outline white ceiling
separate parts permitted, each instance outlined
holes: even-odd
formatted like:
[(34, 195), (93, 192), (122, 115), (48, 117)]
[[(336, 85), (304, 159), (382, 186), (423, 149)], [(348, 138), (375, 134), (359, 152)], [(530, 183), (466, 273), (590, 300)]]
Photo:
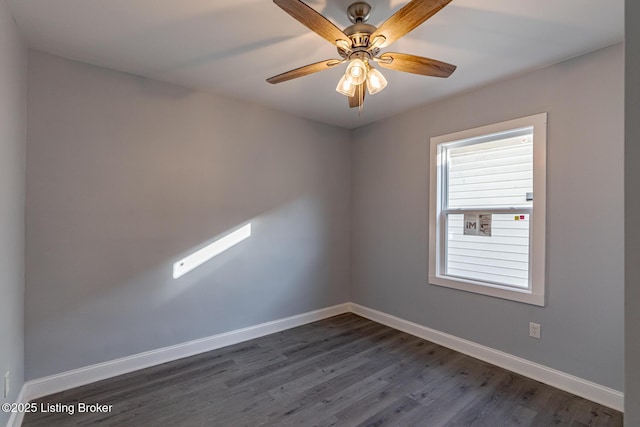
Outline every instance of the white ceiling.
[[(345, 65), (276, 85), (265, 83), (266, 78), (306, 64), (337, 57), (335, 47), (305, 27), (268, 0), (8, 0), (17, 24), (30, 47), (72, 59), (170, 82), (268, 106), (303, 117), (347, 128), (354, 128), (419, 105), (500, 79), (616, 43), (623, 40), (624, 0), (455, 0), (424, 24), (384, 50), (425, 56), (458, 65), (458, 69), (447, 80), (382, 69), (390, 84), (385, 90), (366, 99), (362, 116), (348, 107), (346, 98), (334, 91)], [(306, 0), (308, 4), (341, 28), (350, 25), (345, 12), (352, 0)], [(369, 0), (372, 8), (369, 24), (378, 25), (405, 4), (407, 0)]]

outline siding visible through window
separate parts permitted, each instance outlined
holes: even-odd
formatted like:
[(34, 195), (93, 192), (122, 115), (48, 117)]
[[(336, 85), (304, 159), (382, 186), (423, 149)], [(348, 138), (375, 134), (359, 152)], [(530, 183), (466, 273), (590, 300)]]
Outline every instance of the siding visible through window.
[(529, 272), (529, 227), (528, 214), (525, 220), (514, 221), (514, 215), (507, 215), (493, 214), (492, 219), (492, 233), (490, 237), (469, 236), (463, 235), (463, 215), (449, 214), (447, 228), (448, 232), (446, 258), (446, 275), (479, 280), (525, 288), (528, 288)]
[(531, 202), (526, 202), (526, 192), (533, 192), (533, 153), (532, 134), (528, 134), (495, 141), (459, 147), (448, 148), (448, 208), (474, 208), (522, 206), (532, 206)]
[[(532, 202), (526, 200), (526, 194), (533, 191), (533, 141), (532, 128), (508, 137), (467, 145), (446, 147), (447, 203), (446, 209), (484, 209), (512, 207), (531, 208)], [(493, 214), (491, 222), (491, 236), (471, 236), (463, 234), (463, 214), (448, 213), (447, 226), (445, 273), (450, 276), (484, 281), (527, 289), (529, 285), (529, 214), (521, 215)]]

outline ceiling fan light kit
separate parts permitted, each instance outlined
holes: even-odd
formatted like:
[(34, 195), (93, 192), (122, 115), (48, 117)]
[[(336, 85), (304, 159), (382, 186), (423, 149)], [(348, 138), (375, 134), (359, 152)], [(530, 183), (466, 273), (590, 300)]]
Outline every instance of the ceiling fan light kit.
[(380, 71), (372, 67), (371, 62), (376, 62), (382, 67), (394, 70), (435, 77), (448, 77), (456, 69), (454, 65), (431, 59), (407, 54), (386, 52), (379, 56), (380, 50), (411, 31), (447, 5), (452, 0), (412, 0), (390, 17), (378, 28), (366, 23), (370, 15), (371, 7), (367, 2), (355, 2), (348, 7), (347, 16), (353, 24), (342, 31), (331, 22), (300, 0), (273, 0), (276, 4), (297, 20), (336, 46), (340, 59), (328, 60), (298, 68), (267, 79), (267, 82), (274, 84), (317, 72), (348, 62), (346, 70), (337, 85), (336, 91), (348, 97), (350, 107), (357, 107), (362, 110), (364, 100), (365, 84), (370, 96), (380, 92), (387, 86), (387, 81)]
[[(366, 87), (369, 94), (373, 95), (384, 89), (388, 85), (386, 78), (376, 69), (367, 63), (365, 69), (362, 73), (355, 77), (352, 74), (354, 70), (361, 70), (362, 68), (356, 65), (351, 70), (347, 69), (347, 71), (341, 78), (336, 88), (336, 91), (348, 97), (353, 97), (358, 86), (364, 82), (366, 82)], [(367, 77), (364, 79), (360, 78), (363, 74)], [(358, 71), (359, 74), (362, 71)], [(354, 60), (352, 64), (356, 61)]]
[(338, 86), (336, 86), (336, 92), (343, 94), (345, 96), (353, 96), (356, 92), (356, 87), (350, 83), (345, 74), (340, 80), (338, 83)]
[(381, 72), (369, 65), (369, 69), (366, 82), (367, 82), (367, 89), (370, 95), (373, 95), (381, 91), (386, 87), (388, 83), (386, 79)]
[(359, 85), (363, 83), (366, 79), (367, 75), (367, 65), (362, 59), (356, 58), (351, 60), (346, 70), (345, 75), (348, 81), (353, 85)]
[(343, 75), (340, 80), (336, 88), (336, 91), (348, 97), (352, 97), (355, 93), (356, 85), (354, 85), (348, 80), (346, 75)]

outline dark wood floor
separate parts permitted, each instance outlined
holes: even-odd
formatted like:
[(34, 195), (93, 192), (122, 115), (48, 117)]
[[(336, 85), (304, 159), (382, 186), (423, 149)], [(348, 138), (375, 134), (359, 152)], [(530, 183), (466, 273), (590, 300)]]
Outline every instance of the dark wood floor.
[(99, 403), (113, 405), (112, 412), (104, 414), (27, 414), (23, 426), (62, 426), (85, 425), (124, 426), (379, 426), (484, 426), (488, 427), (507, 426), (623, 426), (621, 413), (448, 349), (351, 314), (346, 314), (265, 337), (128, 374), (39, 399), (37, 403), (74, 405)]

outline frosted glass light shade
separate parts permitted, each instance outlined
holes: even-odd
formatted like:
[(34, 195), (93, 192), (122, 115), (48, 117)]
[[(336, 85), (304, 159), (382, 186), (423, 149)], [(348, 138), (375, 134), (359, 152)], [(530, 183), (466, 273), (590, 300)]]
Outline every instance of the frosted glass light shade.
[(354, 96), (356, 87), (350, 83), (346, 77), (346, 75), (343, 75), (338, 84), (336, 88), (336, 91), (346, 96), (350, 97)]
[(368, 72), (366, 82), (367, 80), (367, 87), (369, 94), (373, 95), (383, 90), (387, 85), (387, 81), (383, 75), (377, 70), (371, 67)]
[(346, 78), (351, 84), (356, 86), (362, 84), (366, 80), (367, 76), (367, 66), (363, 60), (359, 59), (355, 59), (350, 62), (347, 68), (345, 74)]

